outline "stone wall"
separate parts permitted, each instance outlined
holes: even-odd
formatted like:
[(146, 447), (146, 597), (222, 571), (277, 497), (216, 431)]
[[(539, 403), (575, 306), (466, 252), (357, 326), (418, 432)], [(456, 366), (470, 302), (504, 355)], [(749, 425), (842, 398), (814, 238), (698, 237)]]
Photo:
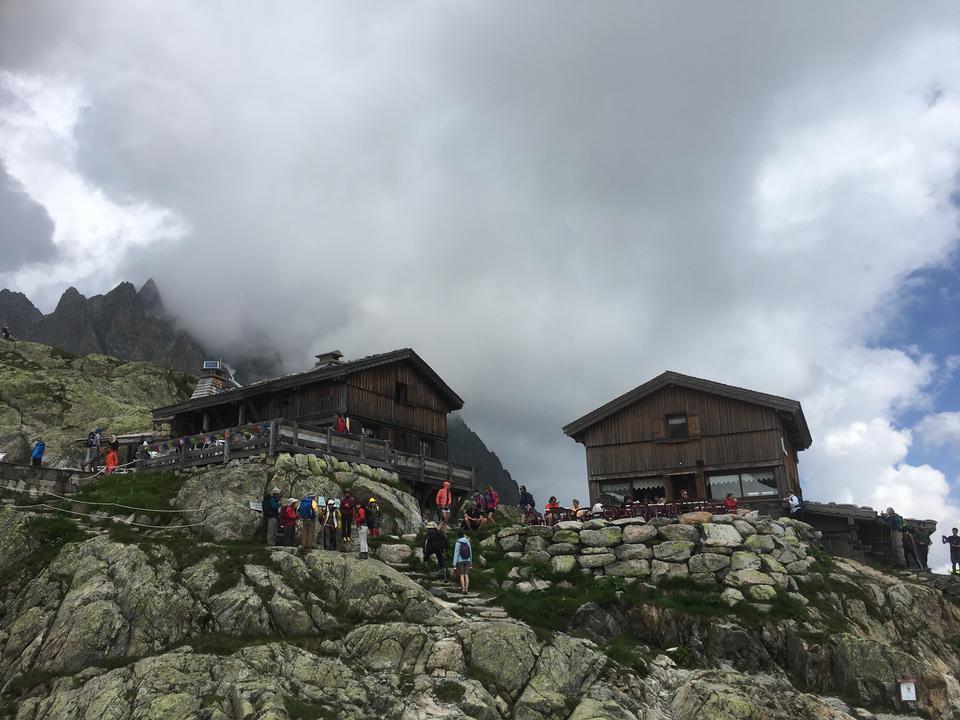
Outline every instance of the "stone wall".
[[(523, 568), (546, 564), (556, 573), (567, 573), (578, 569), (595, 575), (614, 576), (658, 582), (665, 578), (685, 577), (693, 581), (723, 589), (723, 597), (731, 604), (744, 601), (762, 603), (776, 597), (778, 588), (795, 594), (799, 583), (808, 580), (816, 561), (812, 553), (819, 540), (819, 534), (807, 524), (786, 518), (774, 520), (751, 513), (724, 515), (697, 512), (684, 515), (678, 519), (656, 518), (647, 523), (639, 517), (610, 522), (599, 520), (561, 522), (554, 526), (512, 526), (481, 542), (481, 547), (488, 550), (500, 549), (519, 566), (512, 575), (515, 580), (531, 576)], [(537, 583), (526, 582), (522, 589), (537, 589)]]

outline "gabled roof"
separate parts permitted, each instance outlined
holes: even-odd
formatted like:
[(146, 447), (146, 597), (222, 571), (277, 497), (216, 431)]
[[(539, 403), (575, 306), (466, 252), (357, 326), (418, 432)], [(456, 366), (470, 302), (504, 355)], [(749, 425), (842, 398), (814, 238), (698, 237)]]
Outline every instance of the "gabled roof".
[(301, 386), (318, 382), (340, 379), (365, 370), (402, 361), (410, 361), (420, 371), (447, 402), (450, 410), (459, 410), (465, 403), (416, 352), (408, 348), (386, 352), (351, 361), (339, 363), (262, 381), (206, 397), (194, 398), (180, 404), (154, 409), (154, 417), (170, 416), (180, 413), (233, 402), (262, 394)]
[(667, 371), (658, 376), (563, 427), (563, 432), (575, 439), (587, 428), (663, 388), (670, 386), (677, 386), (742, 401), (748, 403), (773, 408), (785, 421), (785, 425), (792, 444), (798, 450), (806, 450), (813, 442), (800, 403), (795, 400), (694, 377), (671, 371)]

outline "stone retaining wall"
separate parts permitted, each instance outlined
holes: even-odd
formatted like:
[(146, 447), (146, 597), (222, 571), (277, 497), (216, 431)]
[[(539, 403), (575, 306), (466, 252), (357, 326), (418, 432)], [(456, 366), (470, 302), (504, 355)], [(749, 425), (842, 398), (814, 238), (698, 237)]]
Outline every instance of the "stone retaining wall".
[(685, 514), (678, 519), (655, 518), (649, 522), (636, 518), (613, 521), (598, 520), (561, 522), (554, 526), (517, 526), (506, 528), (481, 543), (481, 549), (501, 549), (508, 558), (517, 560), (519, 566), (513, 576), (517, 579), (530, 575), (523, 567), (547, 563), (557, 574), (579, 569), (592, 574), (659, 581), (664, 578), (682, 577), (723, 590), (723, 596), (730, 603), (745, 601), (763, 603), (776, 597), (778, 588), (795, 594), (799, 583), (809, 579), (815, 560), (811, 551), (819, 543), (819, 533), (805, 523), (789, 519), (774, 520), (751, 513), (736, 515), (713, 515), (704, 511)]

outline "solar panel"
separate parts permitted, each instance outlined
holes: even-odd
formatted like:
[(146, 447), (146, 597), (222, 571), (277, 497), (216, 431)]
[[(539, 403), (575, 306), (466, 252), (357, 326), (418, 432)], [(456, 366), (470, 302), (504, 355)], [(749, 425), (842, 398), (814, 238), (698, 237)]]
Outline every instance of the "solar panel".
[(203, 363), (203, 368), (201, 368), (205, 370), (212, 369), (221, 369), (221, 364), (219, 360), (204, 360)]

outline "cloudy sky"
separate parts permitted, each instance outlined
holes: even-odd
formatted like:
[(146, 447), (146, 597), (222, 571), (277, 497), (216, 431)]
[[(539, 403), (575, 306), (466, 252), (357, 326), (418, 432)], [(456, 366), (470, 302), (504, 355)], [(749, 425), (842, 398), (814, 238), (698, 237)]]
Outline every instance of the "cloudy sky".
[(412, 345), (466, 399), (465, 418), (537, 496), (585, 494), (583, 451), (560, 432), (560, 426), (668, 368), (800, 399), (814, 433), (814, 447), (800, 458), (806, 497), (896, 507), (906, 514), (960, 524), (960, 262), (957, 254), (960, 153), (960, 16), (956, 3), (405, 3), (100, 2), (96, 13), (78, 2), (0, 2), (0, 285), (26, 292), (45, 311), (69, 284), (88, 294), (152, 276), (184, 326), (212, 345), (274, 344), (292, 370), (308, 367), (312, 353), (339, 347), (352, 357)]

